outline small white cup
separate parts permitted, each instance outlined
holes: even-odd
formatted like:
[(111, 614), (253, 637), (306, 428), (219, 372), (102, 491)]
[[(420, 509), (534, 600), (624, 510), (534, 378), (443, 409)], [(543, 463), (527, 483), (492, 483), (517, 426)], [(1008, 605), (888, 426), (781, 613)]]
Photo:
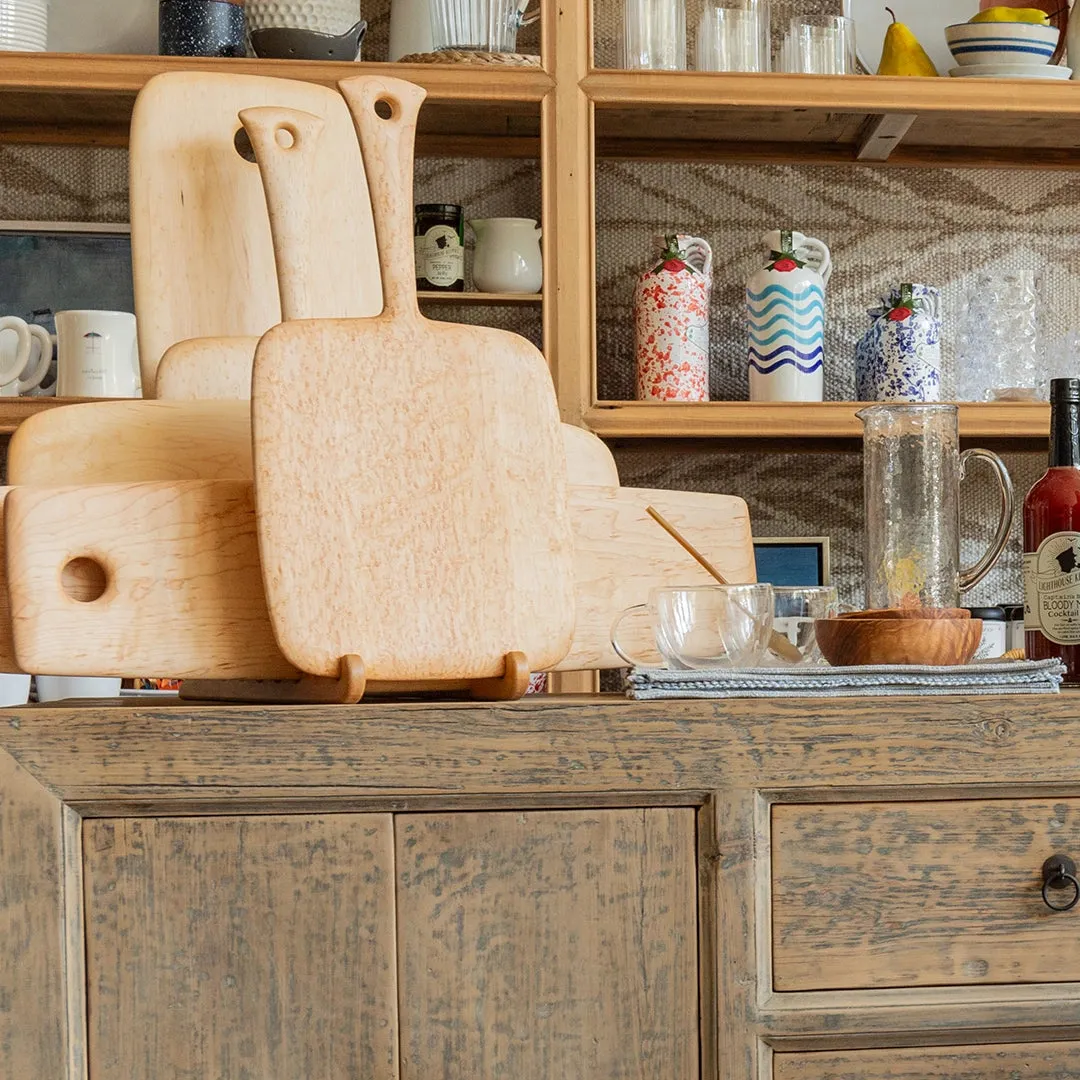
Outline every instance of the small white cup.
[(0, 706), (6, 707), (26, 704), (29, 700), (30, 684), (30, 674), (21, 674), (6, 673), (0, 675)]
[(138, 398), (142, 396), (136, 332), (136, 319), (132, 313), (86, 310), (58, 312), (55, 316), (58, 342), (57, 397), (72, 397)]
[(99, 677), (82, 677), (37, 675), (35, 678), (38, 702), (46, 702), (80, 698), (114, 698), (119, 696), (121, 685), (121, 678)]
[[(49, 369), (52, 357), (52, 340), (45, 328), (35, 324), (30, 324), (16, 316), (0, 316), (0, 396), (16, 396), (39, 386)], [(24, 379), (23, 374), (31, 368), (31, 374)], [(9, 331), (15, 335), (13, 343), (10, 334), (2, 332)], [(36, 360), (32, 359), (36, 348)]]

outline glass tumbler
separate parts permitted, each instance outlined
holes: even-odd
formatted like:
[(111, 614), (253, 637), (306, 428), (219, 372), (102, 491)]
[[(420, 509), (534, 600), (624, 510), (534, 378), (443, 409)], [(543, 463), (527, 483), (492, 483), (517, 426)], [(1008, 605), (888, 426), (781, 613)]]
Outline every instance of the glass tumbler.
[(774, 612), (773, 629), (784, 637), (797, 649), (801, 659), (787, 659), (771, 648), (765, 659), (765, 663), (771, 666), (787, 666), (820, 663), (822, 659), (816, 640), (815, 620), (833, 617), (839, 612), (838, 594), (833, 586), (774, 586)]
[(696, 68), (701, 71), (732, 71), (761, 72), (770, 70), (771, 55), (769, 6), (766, 0), (746, 0), (741, 4), (725, 7), (709, 4), (704, 7), (698, 26), (696, 44)]
[(524, 11), (528, 1), (514, 0), (429, 0), (433, 49), (439, 51), (451, 49), (503, 53), (512, 53), (516, 51), (517, 34), (520, 27), (534, 21), (538, 16), (524, 17)]
[(792, 19), (781, 49), (780, 67), (784, 72), (834, 75), (855, 73), (855, 26), (850, 18), (837, 15), (799, 16)]
[(686, 33), (685, 0), (624, 0), (624, 14), (622, 52), (622, 62), (625, 69), (686, 70)]

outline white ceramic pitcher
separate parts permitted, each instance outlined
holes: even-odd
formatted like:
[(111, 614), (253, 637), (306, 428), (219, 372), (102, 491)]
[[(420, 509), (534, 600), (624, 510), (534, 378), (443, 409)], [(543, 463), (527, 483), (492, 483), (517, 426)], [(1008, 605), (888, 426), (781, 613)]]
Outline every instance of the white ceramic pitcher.
[(540, 242), (542, 231), (535, 219), (519, 218), (491, 218), (468, 221), (477, 238), (473, 267), (473, 280), (479, 291), (495, 293), (536, 293), (541, 290), (543, 279), (543, 266)]

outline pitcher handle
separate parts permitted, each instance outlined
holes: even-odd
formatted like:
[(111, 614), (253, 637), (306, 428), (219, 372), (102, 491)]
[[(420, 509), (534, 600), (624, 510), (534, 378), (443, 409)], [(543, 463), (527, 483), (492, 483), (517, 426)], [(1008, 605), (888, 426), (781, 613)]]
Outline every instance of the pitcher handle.
[(618, 642), (617, 633), (620, 626), (627, 618), (635, 615), (640, 612), (648, 612), (649, 604), (638, 604), (625, 609), (615, 618), (610, 631), (610, 639), (613, 648), (620, 658), (633, 667), (648, 666), (649, 662), (643, 659), (636, 658), (625, 650)]
[(1001, 496), (1001, 514), (996, 532), (988, 548), (979, 561), (969, 568), (962, 568), (959, 572), (959, 589), (962, 593), (972, 588), (983, 579), (999, 558), (1009, 537), (1014, 514), (1014, 496), (1012, 482), (1006, 467), (997, 454), (981, 448), (973, 448), (964, 451), (960, 456), (960, 475), (962, 480), (965, 476), (967, 463), (973, 459), (980, 459), (989, 463), (995, 472), (999, 484)]
[(799, 246), (810, 254), (812, 263), (816, 263), (816, 268), (826, 285), (831, 275), (831, 256), (828, 248), (825, 244), (813, 237), (805, 237), (803, 243)]
[(529, 14), (526, 10), (532, 0), (523, 0), (519, 3), (518, 12), (519, 26), (528, 26), (538, 21), (541, 16), (539, 8), (533, 13)]

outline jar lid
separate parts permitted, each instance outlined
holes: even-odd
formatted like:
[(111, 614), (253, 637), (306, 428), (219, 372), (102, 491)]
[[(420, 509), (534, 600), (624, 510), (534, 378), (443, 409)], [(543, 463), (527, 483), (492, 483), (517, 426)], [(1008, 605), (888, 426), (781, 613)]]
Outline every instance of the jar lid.
[(984, 621), (1005, 621), (1006, 617), (1004, 608), (999, 607), (980, 607), (966, 608), (970, 613), (972, 619), (980, 619)]
[(1008, 621), (1019, 621), (1023, 619), (1024, 615), (1024, 604), (1011, 604), (1002, 606)]
[(455, 204), (416, 204), (414, 209), (416, 214), (439, 215), (456, 216), (462, 214), (463, 210), (462, 206)]

